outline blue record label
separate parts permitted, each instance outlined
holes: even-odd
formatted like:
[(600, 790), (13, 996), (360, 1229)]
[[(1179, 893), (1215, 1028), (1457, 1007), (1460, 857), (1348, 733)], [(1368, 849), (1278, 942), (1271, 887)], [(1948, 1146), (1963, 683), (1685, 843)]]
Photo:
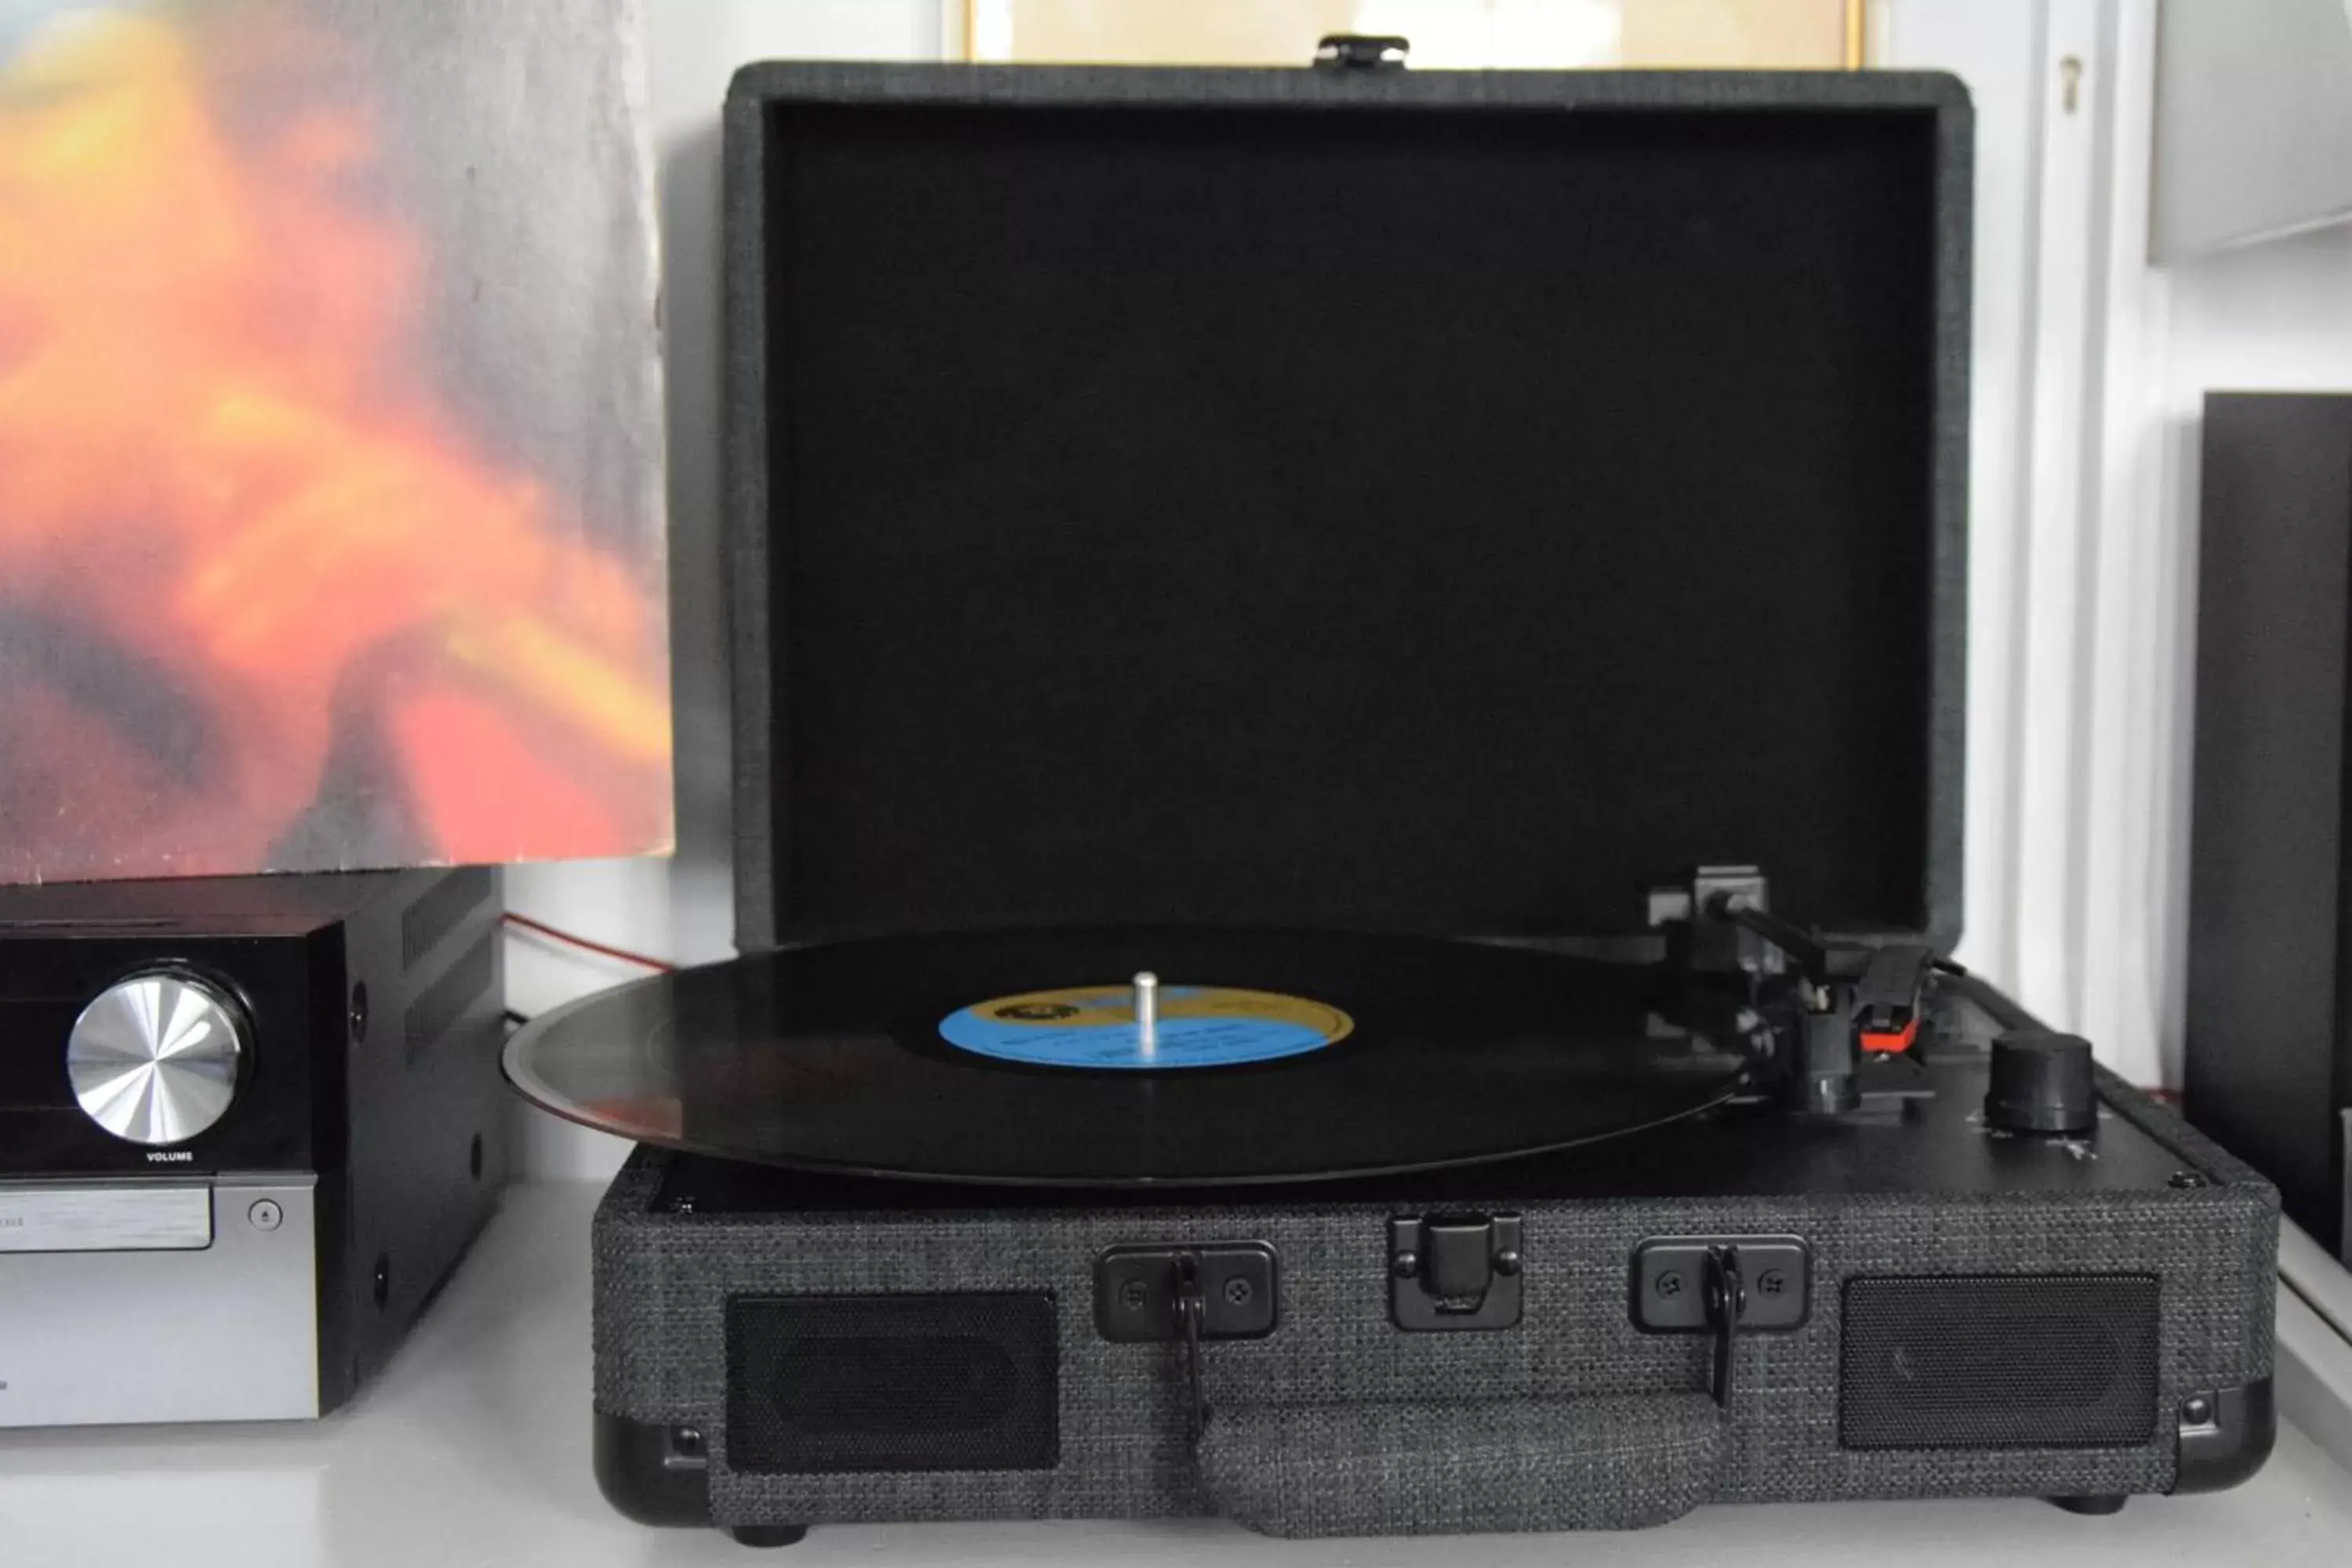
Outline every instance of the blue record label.
[(1147, 1044), (1137, 1024), (1130, 985), (1065, 988), (996, 998), (960, 1009), (941, 1021), (940, 1034), (951, 1045), (980, 1055), (1036, 1065), (1110, 1069), (1160, 1070), (1231, 1066), (1285, 1058), (1324, 1048), (1352, 1032), (1350, 1016), (1327, 1005), (1280, 994), (1222, 987), (1166, 985), (1160, 989), (1157, 1024)]

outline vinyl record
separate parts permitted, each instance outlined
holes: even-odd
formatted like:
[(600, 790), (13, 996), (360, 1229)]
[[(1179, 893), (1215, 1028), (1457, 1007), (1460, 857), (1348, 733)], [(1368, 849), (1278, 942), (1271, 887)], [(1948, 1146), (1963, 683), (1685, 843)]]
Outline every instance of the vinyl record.
[[(622, 1136), (715, 1156), (840, 1173), (985, 1183), (1088, 1185), (1197, 1184), (1327, 1179), (1507, 1158), (1610, 1136), (1698, 1111), (1735, 1093), (1752, 1061), (1742, 1042), (1661, 1026), (1649, 970), (1481, 944), (1339, 934), (1122, 930), (883, 938), (783, 950), (645, 981), (559, 1008), (529, 1024), (508, 1043), (506, 1070), (518, 1089), (550, 1111)], [(1148, 1035), (1137, 1021), (1131, 979), (1140, 971), (1159, 977), (1157, 1017)]]

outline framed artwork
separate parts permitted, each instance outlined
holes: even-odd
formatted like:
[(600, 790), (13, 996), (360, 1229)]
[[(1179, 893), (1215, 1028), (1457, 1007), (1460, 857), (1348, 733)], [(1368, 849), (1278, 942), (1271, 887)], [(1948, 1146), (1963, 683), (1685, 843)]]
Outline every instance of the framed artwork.
[(387, 5), (373, 0), (7, 0), (0, 5), (0, 883), (646, 853), (669, 845), (671, 802), (656, 258), (637, 0), (532, 0), (531, 5)]

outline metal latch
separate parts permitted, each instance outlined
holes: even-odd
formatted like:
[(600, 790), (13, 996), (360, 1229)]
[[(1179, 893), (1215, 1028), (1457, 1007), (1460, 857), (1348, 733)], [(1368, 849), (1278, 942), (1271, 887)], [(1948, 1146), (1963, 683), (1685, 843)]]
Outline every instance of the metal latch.
[(1794, 1331), (1809, 1317), (1810, 1249), (1801, 1237), (1782, 1235), (1652, 1237), (1638, 1245), (1632, 1258), (1631, 1316), (1635, 1327), (1646, 1332), (1706, 1332), (1713, 1341), (1711, 1390), (1718, 1404), (1727, 1405), (1733, 1396), (1737, 1343), (1741, 1333)]
[(1314, 60), (1315, 68), (1344, 71), (1403, 69), (1411, 46), (1408, 38), (1398, 36), (1373, 36), (1352, 34), (1328, 35), (1319, 41)]
[(1728, 1409), (1733, 1399), (1738, 1335), (1748, 1299), (1737, 1249), (1718, 1245), (1706, 1249), (1703, 1268), (1703, 1293), (1705, 1311), (1713, 1343), (1711, 1393), (1719, 1408)]
[(1115, 1342), (1171, 1342), (1184, 1336), (1185, 1328), (1180, 1309), (1183, 1269), (1189, 1259), (1201, 1300), (1200, 1334), (1210, 1339), (1258, 1337), (1273, 1331), (1276, 1320), (1276, 1256), (1269, 1244), (1252, 1242), (1117, 1246), (1100, 1254), (1095, 1265), (1095, 1314), (1098, 1333)]
[(1522, 1310), (1522, 1221), (1517, 1215), (1436, 1215), (1391, 1218), (1390, 1223), (1391, 1314), (1398, 1328), (1414, 1331), (1499, 1330), (1517, 1324)]
[(1276, 1325), (1276, 1255), (1269, 1245), (1255, 1241), (1192, 1245), (1135, 1245), (1109, 1247), (1097, 1258), (1095, 1269), (1095, 1309), (1097, 1331), (1113, 1342), (1182, 1342), (1191, 1436), (1197, 1442), (1206, 1417), (1202, 1379), (1202, 1342), (1206, 1339), (1263, 1337)]

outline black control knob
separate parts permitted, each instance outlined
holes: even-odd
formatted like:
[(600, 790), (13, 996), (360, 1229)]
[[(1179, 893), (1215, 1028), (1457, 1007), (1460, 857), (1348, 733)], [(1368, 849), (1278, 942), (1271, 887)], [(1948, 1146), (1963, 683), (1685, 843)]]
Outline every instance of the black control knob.
[(2013, 1132), (2071, 1133), (2092, 1130), (2096, 1119), (2092, 1047), (2079, 1037), (2040, 1031), (2014, 1031), (1997, 1037), (1991, 1050), (1990, 1083), (1984, 1104), (1985, 1121), (1990, 1126)]

